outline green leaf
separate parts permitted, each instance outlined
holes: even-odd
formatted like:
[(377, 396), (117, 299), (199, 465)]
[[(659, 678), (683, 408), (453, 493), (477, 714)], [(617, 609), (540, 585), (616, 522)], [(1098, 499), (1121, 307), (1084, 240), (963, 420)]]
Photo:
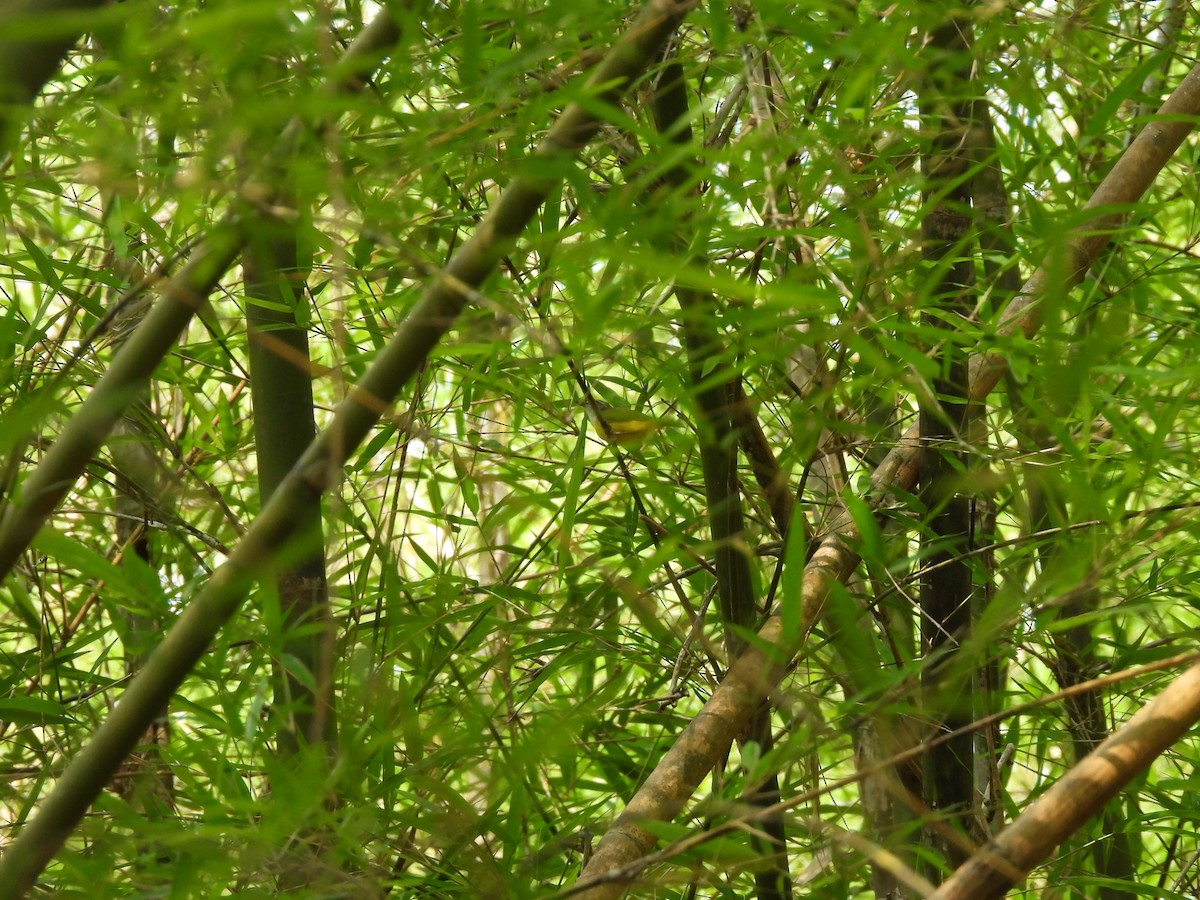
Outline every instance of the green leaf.
[(65, 724), (71, 722), (71, 716), (63, 705), (47, 698), (31, 696), (12, 696), (0, 699), (0, 721), (21, 725)]

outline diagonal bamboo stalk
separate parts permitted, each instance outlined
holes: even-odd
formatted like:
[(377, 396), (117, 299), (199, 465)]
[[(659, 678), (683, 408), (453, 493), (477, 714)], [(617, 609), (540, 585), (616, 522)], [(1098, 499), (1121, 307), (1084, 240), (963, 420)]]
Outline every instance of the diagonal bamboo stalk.
[[(579, 895), (592, 900), (618, 897), (628, 884), (603, 877), (652, 851), (657, 839), (640, 822), (671, 820), (678, 814), (712, 767), (717, 764), (768, 692), (777, 685), (818, 618), (833, 584), (845, 581), (859, 560), (853, 546), (860, 537), (849, 509), (844, 504), (834, 516), (828, 533), (804, 570), (800, 597), (784, 597), (782, 603), (800, 604), (799, 628), (788, 634), (780, 616), (771, 617), (759, 632), (757, 644), (737, 660), (710, 699), (665, 754), (603, 838), (581, 876), (581, 886), (594, 878), (594, 886)], [(1061, 248), (1065, 258), (1042, 264), (1007, 307), (998, 329), (999, 339), (1034, 335), (1041, 325), (1040, 300), (1051, 289), (1066, 290), (1078, 284), (1124, 221), (1127, 210), (1136, 204), (1193, 127), (1200, 112), (1200, 69), (1198, 65), (1186, 76), (1152, 121), (1126, 150), (1083, 208), (1093, 213), (1087, 225), (1074, 228)], [(919, 433), (916, 425), (909, 429), (872, 475), (872, 485), (864, 500), (877, 509), (894, 490), (912, 491), (919, 469)], [(1008, 370), (1007, 360), (999, 350), (982, 350), (969, 360), (970, 402), (979, 403), (987, 397)]]
[[(127, 407), (144, 392), (156, 367), (175, 345), (183, 331), (239, 255), (245, 232), (254, 228), (254, 221), (236, 222), (230, 217), (217, 226), (193, 254), (187, 266), (159, 289), (160, 298), (116, 355), (77, 413), (68, 422), (36, 468), (20, 485), (19, 494), (6, 505), (0, 518), (0, 579), (6, 577), (108, 436)], [(329, 93), (361, 91), (366, 69), (379, 62), (382, 53), (399, 40), (400, 28), (386, 11), (366, 26), (339, 61), (326, 86)], [(306, 124), (297, 118), (290, 123), (280, 142), (280, 154), (286, 153), (303, 132)], [(330, 123), (318, 123), (313, 130), (319, 133)]]
[(930, 896), (930, 900), (986, 900), (1003, 896), (1088, 819), (1102, 811), (1107, 802), (1200, 719), (1200, 666), (1192, 666), (1062, 777), (992, 841), (978, 851)]
[(237, 242), (233, 228), (227, 225), (214, 231), (181, 271), (159, 288), (160, 297), (117, 353), (79, 410), (68, 420), (57, 439), (5, 507), (0, 522), (0, 578), (6, 577), (127, 409), (145, 392), (154, 369), (177, 342), (180, 334), (237, 257)]
[[(559, 181), (558, 175), (529, 174), (510, 183), (472, 235), (430, 285), (354, 390), (339, 406), (332, 424), (311, 444), (224, 563), (189, 604), (93, 737), (67, 768), (41, 806), (0, 859), (0, 881), (7, 897), (21, 897), (27, 892), (152, 720), (157, 716), (243, 600), (250, 587), (297, 532), (301, 510), (333, 482), (348, 459), (455, 320), (477, 288), (491, 274)], [(631, 81), (652, 63), (696, 0), (650, 0), (586, 82), (584, 93), (593, 103), (571, 103), (536, 149), (534, 158), (548, 162), (573, 157), (599, 130), (603, 122), (596, 111), (614, 103)], [(562, 171), (560, 166), (549, 164), (524, 168), (529, 173)]]

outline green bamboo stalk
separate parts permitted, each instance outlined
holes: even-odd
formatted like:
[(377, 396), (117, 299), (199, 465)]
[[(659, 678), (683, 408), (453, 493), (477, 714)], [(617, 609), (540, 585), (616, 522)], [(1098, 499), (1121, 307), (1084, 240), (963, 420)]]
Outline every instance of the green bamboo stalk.
[[(265, 505), (317, 434), (313, 401), (311, 359), (307, 328), (298, 324), (298, 311), (306, 309), (305, 280), (307, 273), (298, 269), (296, 227), (292, 223), (266, 221), (249, 242), (243, 256), (250, 379), (260, 500)], [(303, 513), (298, 543), (300, 555), (273, 573), (283, 619), (281, 654), (293, 658), (310, 673), (311, 685), (280, 662), (276, 662), (276, 710), (284, 715), (279, 722), (278, 748), (281, 753), (294, 753), (303, 745), (325, 744), (335, 732), (332, 678), (334, 629), (329, 607), (320, 497), (315, 497)]]
[[(312, 443), (230, 555), (179, 617), (92, 739), (71, 762), (34, 816), (21, 830), (0, 861), (0, 883), (13, 898), (25, 895), (152, 720), (159, 714), (221, 628), (236, 611), (252, 584), (296, 533), (301, 512), (331, 484), (349, 458), (456, 319), (470, 297), (494, 270), (560, 179), (552, 174), (515, 178), (448, 265), (432, 282), (358, 385), (340, 405), (330, 426)], [(576, 153), (596, 134), (603, 122), (594, 110), (614, 103), (633, 78), (650, 66), (695, 0), (651, 0), (587, 81), (585, 92), (600, 103), (570, 104), (533, 154), (538, 160), (557, 160)], [(557, 171), (557, 166), (530, 166), (524, 171)]]
[(79, 410), (68, 420), (59, 436), (5, 508), (0, 523), (0, 578), (7, 576), (40, 529), (85, 468), (129, 405), (142, 396), (156, 367), (177, 342), (179, 336), (238, 255), (236, 230), (226, 226), (218, 228), (195, 254), (188, 264), (160, 288), (160, 297), (115, 356)]

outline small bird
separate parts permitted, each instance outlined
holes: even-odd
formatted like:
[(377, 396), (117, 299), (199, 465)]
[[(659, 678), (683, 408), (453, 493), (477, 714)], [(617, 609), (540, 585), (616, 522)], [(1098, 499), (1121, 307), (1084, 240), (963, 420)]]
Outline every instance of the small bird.
[(638, 447), (664, 424), (660, 419), (627, 408), (615, 407), (597, 400), (587, 405), (588, 418), (599, 433), (608, 443), (624, 447)]

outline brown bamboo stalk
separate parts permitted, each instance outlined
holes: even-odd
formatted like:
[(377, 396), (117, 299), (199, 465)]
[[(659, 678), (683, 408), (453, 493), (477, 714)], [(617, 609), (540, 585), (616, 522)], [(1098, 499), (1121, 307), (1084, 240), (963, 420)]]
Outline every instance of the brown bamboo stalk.
[(1074, 766), (995, 839), (977, 852), (931, 895), (930, 900), (986, 900), (1002, 896), (1088, 819), (1102, 811), (1107, 802), (1200, 719), (1200, 665), (1189, 668), (1094, 751)]

